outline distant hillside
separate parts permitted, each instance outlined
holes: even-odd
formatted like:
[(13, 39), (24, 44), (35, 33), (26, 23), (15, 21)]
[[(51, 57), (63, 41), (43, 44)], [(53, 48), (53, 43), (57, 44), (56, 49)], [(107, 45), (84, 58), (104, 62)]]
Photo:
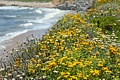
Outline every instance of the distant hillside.
[(53, 0), (0, 0), (1, 1), (16, 1), (29, 2), (49, 2)]

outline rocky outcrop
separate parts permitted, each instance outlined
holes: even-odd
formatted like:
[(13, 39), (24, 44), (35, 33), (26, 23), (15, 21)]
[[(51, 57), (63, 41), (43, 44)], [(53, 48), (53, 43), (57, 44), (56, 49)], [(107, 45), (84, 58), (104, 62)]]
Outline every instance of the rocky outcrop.
[(66, 1), (70, 4), (71, 2), (72, 4), (73, 0), (52, 0), (52, 3), (56, 6), (57, 6), (65, 2)]
[(7, 6), (5, 4), (1, 4), (0, 2), (0, 6)]
[(81, 11), (85, 11), (93, 6), (94, 2), (94, 0), (74, 0), (74, 2), (73, 0), (70, 4), (69, 1), (65, 1), (65, 2), (57, 6), (57, 8), (64, 10), (74, 10)]
[(65, 1), (63, 0), (52, 0), (52, 3), (56, 6), (57, 6), (63, 3)]

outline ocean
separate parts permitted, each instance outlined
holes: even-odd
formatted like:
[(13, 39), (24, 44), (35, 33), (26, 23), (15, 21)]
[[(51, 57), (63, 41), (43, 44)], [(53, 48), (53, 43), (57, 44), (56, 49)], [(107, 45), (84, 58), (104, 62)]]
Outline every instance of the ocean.
[(68, 12), (66, 11), (57, 9), (43, 8), (34, 8), (26, 7), (10, 6), (2, 6), (4, 7), (0, 7), (0, 49), (5, 49), (7, 44), (2, 44), (6, 42), (6, 41), (10, 41), (11, 39), (24, 33), (27, 33), (28, 31), (37, 30), (47, 29), (51, 27), (56, 23), (59, 19), (60, 18), (66, 13)]

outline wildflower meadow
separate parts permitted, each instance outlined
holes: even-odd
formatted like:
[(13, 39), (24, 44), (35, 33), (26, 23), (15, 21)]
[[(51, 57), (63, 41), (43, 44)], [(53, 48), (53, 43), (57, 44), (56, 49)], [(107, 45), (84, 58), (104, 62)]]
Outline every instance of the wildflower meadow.
[(26, 39), (28, 40), (22, 44), (21, 45), (18, 49), (13, 49), (13, 53), (8, 53), (9, 57), (8, 59), (8, 63), (0, 62), (3, 66), (0, 71), (1, 80), (2, 79), (13, 80), (120, 80), (120, 27), (120, 1), (118, 0), (100, 0), (96, 1), (93, 8), (91, 8), (86, 12), (80, 12), (82, 13), (77, 12), (73, 14), (65, 14), (65, 16), (60, 19), (42, 38), (43, 39), (38, 39), (34, 37), (30, 40)]

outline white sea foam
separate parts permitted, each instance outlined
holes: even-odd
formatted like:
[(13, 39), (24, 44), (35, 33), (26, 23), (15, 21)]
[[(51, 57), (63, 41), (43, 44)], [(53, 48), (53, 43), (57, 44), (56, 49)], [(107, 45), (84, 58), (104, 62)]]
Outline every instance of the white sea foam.
[(32, 9), (34, 8), (25, 7), (13, 6), (2, 6), (1, 8), (0, 6), (0, 10), (17, 10), (28, 9)]
[(20, 10), (25, 9), (33, 9), (35, 8), (25, 7), (19, 7), (19, 9), (22, 9)]
[(28, 27), (28, 26), (32, 26), (34, 24), (32, 23), (28, 23), (24, 24), (19, 25), (21, 26)]
[(18, 7), (10, 6), (2, 6), (1, 8), (0, 6), (1, 11), (2, 9), (5, 10), (10, 9), (8, 10), (13, 9), (18, 9)]
[(44, 23), (42, 24), (38, 24), (33, 27), (34, 30), (45, 29), (47, 29), (51, 27), (53, 25), (50, 23)]
[(6, 15), (6, 17), (10, 18), (14, 18), (18, 16), (14, 15)]
[(42, 11), (39, 9), (35, 10), (36, 13), (42, 14)]
[(2, 45), (1, 46), (0, 44), (0, 49), (2, 49), (6, 47)]
[[(52, 18), (56, 15), (64, 12), (60, 11), (62, 10), (56, 9), (47, 9), (46, 7), (45, 10), (48, 11), (48, 14), (44, 15), (45, 16), (41, 19), (42, 18), (35, 20), (28, 20), (28, 22), (41, 23), (47, 22), (45, 21), (48, 20)], [(43, 11), (44, 9), (44, 8), (42, 9)], [(52, 10), (52, 11), (51, 12), (51, 10)]]
[(12, 32), (5, 34), (5, 36), (0, 37), (0, 42), (1, 42), (12, 39), (13, 38), (19, 35), (27, 32), (28, 31), (30, 30), (25, 29), (27, 30), (20, 31)]
[(41, 8), (42, 11), (49, 12), (53, 12), (62, 11), (60, 9), (48, 8)]

